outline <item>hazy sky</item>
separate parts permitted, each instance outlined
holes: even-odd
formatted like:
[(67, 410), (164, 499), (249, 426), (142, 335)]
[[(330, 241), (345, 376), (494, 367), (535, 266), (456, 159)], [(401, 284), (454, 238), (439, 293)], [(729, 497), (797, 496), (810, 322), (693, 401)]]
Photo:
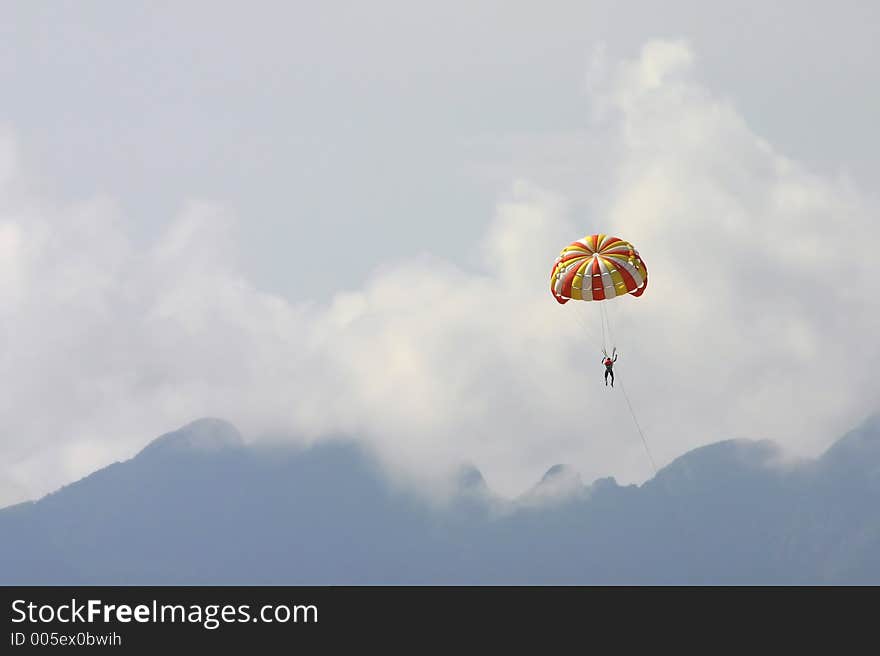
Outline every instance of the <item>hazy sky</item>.
[(616, 308), (620, 373), (661, 466), (693, 446), (728, 437), (770, 437), (798, 453), (814, 453), (879, 406), (877, 271), (880, 116), (880, 10), (873, 2), (767, 3), (413, 3), (151, 3), (150, 8), (107, 2), (10, 2), (0, 29), (0, 463), (0, 504), (33, 497), (137, 450), (149, 439), (201, 415), (223, 416), (252, 437), (269, 429), (313, 438), (347, 431), (372, 441), (400, 471), (427, 480), (460, 461), (475, 462), (499, 492), (520, 492), (556, 462), (570, 462), (589, 479), (602, 475), (640, 481), (651, 473), (621, 395), (607, 391), (587, 328), (593, 307), (557, 306), (546, 286), (550, 264), (563, 245), (594, 230), (618, 233), (636, 244), (650, 267), (651, 286), (641, 299), (623, 298)]

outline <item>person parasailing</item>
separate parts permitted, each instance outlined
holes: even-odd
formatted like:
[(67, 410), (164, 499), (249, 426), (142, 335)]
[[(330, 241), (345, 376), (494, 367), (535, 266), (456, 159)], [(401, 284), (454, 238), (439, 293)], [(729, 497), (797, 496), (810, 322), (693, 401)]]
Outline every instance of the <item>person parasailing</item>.
[(616, 346), (610, 358), (607, 354), (607, 343), (605, 339), (606, 303), (619, 303), (622, 297), (641, 297), (647, 288), (648, 274), (646, 265), (636, 248), (629, 242), (611, 235), (600, 233), (589, 235), (571, 243), (563, 249), (553, 264), (550, 276), (550, 291), (558, 303), (563, 304), (573, 300), (597, 305), (603, 328), (602, 341), (603, 363), (605, 367), (605, 382), (607, 387), (609, 377), (614, 388), (614, 375), (613, 366), (617, 359)]
[(604, 353), (603, 363), (605, 366), (605, 371), (604, 375), (605, 379), (605, 385), (608, 386), (608, 379), (610, 374), (611, 382), (611, 387), (614, 387), (614, 377), (613, 366), (617, 359), (618, 355), (615, 348), (613, 351), (613, 357), (608, 356), (607, 353)]

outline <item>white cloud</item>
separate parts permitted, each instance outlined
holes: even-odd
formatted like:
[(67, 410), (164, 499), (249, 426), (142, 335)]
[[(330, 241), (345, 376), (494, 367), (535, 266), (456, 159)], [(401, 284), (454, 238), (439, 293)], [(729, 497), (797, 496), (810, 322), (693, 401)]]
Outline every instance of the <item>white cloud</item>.
[(192, 203), (151, 248), (136, 247), (112, 203), (102, 200), (63, 209), (30, 200), (4, 201), (0, 224), (0, 295), (4, 342), (0, 404), (0, 504), (44, 493), (111, 460), (127, 457), (153, 437), (204, 414), (226, 417), (252, 437), (263, 431), (286, 431), (306, 441), (344, 432), (371, 442), (396, 470), (427, 485), (464, 460), (480, 466), (490, 486), (506, 494), (519, 494), (557, 461), (573, 464), (587, 481), (604, 474), (635, 482), (650, 475), (645, 453), (620, 392), (604, 388), (596, 343), (598, 305), (573, 302), (559, 307), (548, 291), (550, 265), (562, 246), (592, 231), (608, 231), (634, 241), (648, 264), (651, 282), (645, 296), (607, 303), (621, 355), (618, 368), (659, 465), (698, 445), (733, 436), (775, 439), (793, 451), (814, 452), (877, 408), (880, 319), (872, 245), (880, 244), (875, 209), (845, 181), (823, 180), (773, 150), (731, 107), (694, 81), (695, 56), (684, 42), (651, 42), (638, 57), (594, 78), (605, 110), (592, 129), (618, 135), (613, 158), (600, 151), (594, 157), (612, 163), (614, 184), (596, 202), (596, 215), (576, 217), (563, 198), (520, 181), (500, 203), (473, 270), (464, 270), (431, 255), (431, 235), (414, 246), (410, 259), (385, 264), (366, 280), (351, 279), (331, 244), (314, 244), (325, 252), (324, 271), (340, 291), (332, 298), (296, 305), (252, 287), (236, 262), (235, 220), (213, 204)]

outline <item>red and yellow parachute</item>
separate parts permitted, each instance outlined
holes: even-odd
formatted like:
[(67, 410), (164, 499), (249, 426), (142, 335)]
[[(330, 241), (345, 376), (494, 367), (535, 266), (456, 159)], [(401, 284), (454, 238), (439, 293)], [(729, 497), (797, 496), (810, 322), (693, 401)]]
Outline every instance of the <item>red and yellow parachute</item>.
[(632, 243), (613, 236), (602, 234), (593, 234), (571, 243), (563, 249), (553, 266), (550, 278), (551, 292), (559, 303), (563, 304), (570, 300), (601, 301), (628, 294), (638, 297), (643, 294), (647, 286), (647, 267)]

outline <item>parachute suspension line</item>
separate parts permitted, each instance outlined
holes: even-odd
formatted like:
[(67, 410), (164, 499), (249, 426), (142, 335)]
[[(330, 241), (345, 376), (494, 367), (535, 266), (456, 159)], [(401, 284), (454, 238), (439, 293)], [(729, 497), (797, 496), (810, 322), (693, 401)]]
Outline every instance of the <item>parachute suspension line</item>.
[(606, 308), (606, 314), (608, 322), (608, 332), (612, 343), (612, 347), (616, 346), (615, 341), (615, 335), (618, 329), (621, 325), (621, 317), (625, 303), (624, 299), (620, 299), (620, 302), (612, 303), (608, 304)]
[[(657, 475), (658, 471), (654, 460), (649, 449), (646, 438), (635, 415), (632, 405), (626, 392), (625, 387), (622, 381), (619, 381), (620, 387), (633, 420), (641, 439), (655, 476)], [(620, 378), (618, 374), (618, 380)]]
[(574, 308), (572, 311), (573, 316), (583, 329), (588, 338), (591, 345), (595, 346), (598, 341), (593, 327), (591, 327), (588, 320), (581, 313), (578, 309)]
[(612, 349), (612, 351), (616, 351), (616, 344), (611, 330), (612, 326), (608, 314), (608, 310), (604, 302), (599, 302), (600, 308), (600, 319), (602, 323), (603, 343), (603, 352), (607, 353), (607, 349)]

